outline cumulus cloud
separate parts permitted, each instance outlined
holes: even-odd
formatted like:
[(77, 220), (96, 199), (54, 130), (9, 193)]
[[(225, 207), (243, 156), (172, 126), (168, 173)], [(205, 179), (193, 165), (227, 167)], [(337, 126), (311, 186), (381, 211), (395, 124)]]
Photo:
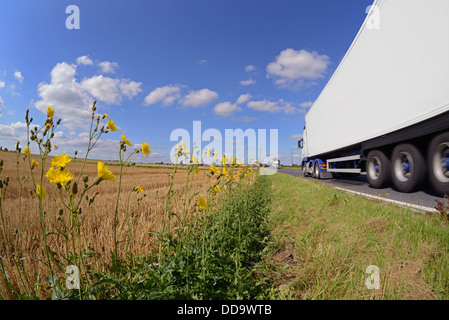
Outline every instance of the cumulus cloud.
[(316, 52), (310, 52), (306, 50), (301, 50), (297, 51), (291, 48), (284, 50), (276, 57), (275, 61), (268, 64), (266, 68), (268, 78), (273, 78), (276, 85), (283, 88), (298, 89), (309, 84), (313, 84), (315, 80), (323, 78), (330, 63), (330, 58), (326, 55), (320, 55)]
[(17, 141), (26, 141), (27, 137), (27, 127), (26, 123), (23, 123), (19, 121), (16, 122), (8, 124), (0, 124), (0, 139), (3, 139), (13, 144), (17, 143)]
[(0, 117), (2, 117), (2, 112), (1, 107), (3, 107), (4, 103), (2, 99), (2, 97), (0, 97)]
[(118, 63), (114, 62), (104, 61), (102, 63), (101, 61), (98, 65), (103, 73), (115, 73), (115, 69), (118, 67)]
[(87, 56), (81, 56), (77, 58), (77, 64), (80, 65), (92, 65), (93, 63), (93, 61)]
[(236, 104), (239, 104), (244, 103), (250, 100), (251, 96), (250, 94), (243, 94), (241, 95), (240, 95), (236, 102)]
[(290, 140), (297, 141), (301, 139), (302, 138), (302, 134), (298, 134), (294, 135), (291, 135), (289, 136)]
[(257, 68), (253, 65), (248, 65), (245, 67), (245, 71), (248, 72), (255, 71), (256, 69)]
[(165, 106), (172, 105), (176, 100), (180, 98), (181, 87), (176, 85), (169, 85), (167, 86), (159, 87), (155, 89), (146, 96), (144, 100), (144, 105), (150, 105), (158, 103), (162, 103)]
[(122, 94), (131, 99), (139, 93), (143, 90), (139, 87), (143, 84), (141, 82), (137, 82), (129, 80), (121, 80), (120, 85), (119, 83), (119, 88)]
[(183, 98), (180, 101), (181, 104), (185, 106), (193, 107), (197, 107), (205, 105), (217, 99), (219, 95), (215, 92), (208, 89), (202, 89), (196, 91), (192, 90)]
[(239, 82), (240, 84), (245, 86), (250, 85), (252, 85), (256, 83), (256, 80), (250, 79), (246, 80), (243, 80)]
[(233, 105), (231, 102), (223, 102), (216, 105), (213, 110), (216, 115), (223, 116), (229, 116), (235, 113), (235, 112), (239, 112), (243, 109), (237, 105), (247, 102), (251, 98), (251, 94), (243, 94), (239, 96), (239, 97)]
[(300, 104), (300, 107), (305, 108), (309, 108), (313, 106), (314, 102), (310, 101), (306, 101), (308, 102), (304, 102)]
[(22, 83), (24, 78), (21, 72), (19, 71), (15, 71), (14, 74), (15, 79), (21, 83)]
[(252, 101), (248, 102), (247, 106), (252, 109), (259, 111), (269, 112), (272, 113), (276, 113), (282, 110), (280, 106), (279, 106), (277, 102), (265, 100), (261, 100), (263, 101)]
[(48, 106), (52, 106), (56, 110), (58, 117), (62, 118), (64, 125), (72, 129), (78, 126), (85, 127), (85, 121), (90, 119), (91, 111), (91, 107), (94, 99), (109, 104), (120, 104), (125, 96), (130, 99), (136, 95), (141, 91), (140, 87), (141, 83), (123, 79), (114, 79), (100, 75), (84, 79), (80, 82), (75, 78), (77, 65), (61, 62), (56, 65), (50, 73), (51, 77), (50, 83), (42, 82), (38, 84), (38, 93), (41, 99), (35, 103), (37, 109), (45, 113)]
[(0, 81), (0, 88), (4, 88), (5, 86), (5, 82), (4, 81)]
[(287, 102), (282, 99), (280, 99), (277, 101), (271, 101), (264, 99), (266, 100), (255, 101), (251, 101), (247, 103), (247, 106), (252, 109), (258, 111), (272, 113), (276, 113), (283, 112), (286, 114), (295, 114), (300, 111), (297, 107), (293, 106), (290, 102)]
[(99, 100), (103, 101), (109, 104), (119, 104), (121, 101), (121, 94), (118, 86), (121, 80), (117, 79), (113, 79), (108, 77), (104, 77), (102, 74), (98, 76), (94, 76), (90, 78), (83, 80), (81, 83), (82, 88), (87, 91), (90, 95)]
[(224, 116), (228, 116), (231, 115), (236, 112), (241, 111), (243, 110), (235, 104), (231, 104), (230, 102), (223, 102), (216, 105), (213, 110), (216, 115)]

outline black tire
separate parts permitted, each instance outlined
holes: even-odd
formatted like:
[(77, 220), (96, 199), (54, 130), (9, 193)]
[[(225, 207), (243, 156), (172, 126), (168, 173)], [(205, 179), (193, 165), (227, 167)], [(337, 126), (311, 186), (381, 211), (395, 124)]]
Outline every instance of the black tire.
[(313, 178), (318, 179), (320, 179), (320, 172), (319, 163), (320, 162), (316, 161), (314, 167), (313, 174)]
[(402, 144), (395, 147), (392, 154), (391, 163), (391, 174), (394, 185), (399, 191), (407, 193), (414, 191), (419, 187), (426, 177), (426, 162), (421, 152), (417, 148), (417, 147), (411, 144)]
[(307, 177), (306, 164), (307, 163), (302, 163), (302, 171), (303, 177)]
[(370, 186), (377, 189), (385, 187), (390, 183), (391, 179), (391, 167), (389, 158), (385, 154), (385, 153), (379, 150), (373, 150), (368, 153), (368, 156), (366, 162), (366, 167), (367, 179)]
[(429, 146), (427, 155), (428, 165), (429, 179), (433, 188), (439, 195), (444, 196), (445, 194), (449, 194), (449, 169), (445, 160), (449, 157), (449, 133), (444, 133), (433, 138)]

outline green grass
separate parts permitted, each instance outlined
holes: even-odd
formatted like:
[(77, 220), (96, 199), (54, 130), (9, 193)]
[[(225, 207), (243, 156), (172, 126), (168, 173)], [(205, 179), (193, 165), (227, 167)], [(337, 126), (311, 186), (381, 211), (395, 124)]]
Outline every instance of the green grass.
[(219, 207), (209, 209), (185, 231), (180, 228), (177, 237), (162, 233), (154, 234), (161, 239), (161, 253), (157, 253), (116, 261), (109, 272), (95, 274), (96, 283), (84, 298), (129, 300), (144, 299), (201, 299), (205, 300), (244, 299), (264, 299), (270, 289), (269, 279), (255, 276), (253, 266), (261, 260), (261, 253), (268, 239), (267, 219), (269, 207), (271, 183), (264, 177), (258, 177), (257, 182), (250, 185), (242, 183), (233, 189), (229, 189)]
[[(411, 210), (345, 193), (314, 181), (307, 181), (279, 173), (270, 177), (273, 193), (269, 225), (273, 241), (267, 250), (264, 264), (259, 265), (262, 274), (269, 275), (274, 281), (273, 287), (278, 291), (270, 298), (279, 299), (287, 298), (296, 299), (449, 299), (449, 226), (446, 220), (436, 214), (418, 213)], [(365, 271), (370, 264), (379, 267), (381, 288), (368, 290), (365, 285), (365, 279), (369, 276)]]

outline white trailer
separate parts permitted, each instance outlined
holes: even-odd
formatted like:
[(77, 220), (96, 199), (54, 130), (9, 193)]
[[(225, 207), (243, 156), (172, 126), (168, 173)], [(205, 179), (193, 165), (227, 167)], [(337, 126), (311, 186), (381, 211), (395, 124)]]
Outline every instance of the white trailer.
[(306, 116), (303, 138), (298, 144), (302, 148), (303, 164), (303, 173), (318, 178), (330, 177), (334, 173), (366, 173), (369, 184), (375, 188), (387, 186), (391, 181), (398, 191), (409, 192), (417, 189), (425, 179), (429, 178), (435, 190), (441, 194), (449, 193), (449, 0), (376, 0), (365, 21), (341, 63)]

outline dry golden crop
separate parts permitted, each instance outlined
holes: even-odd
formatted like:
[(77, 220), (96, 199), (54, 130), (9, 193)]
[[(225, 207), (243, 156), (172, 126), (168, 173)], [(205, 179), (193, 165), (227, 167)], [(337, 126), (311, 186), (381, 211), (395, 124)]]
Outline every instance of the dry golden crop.
[[(123, 168), (123, 173), (118, 214), (119, 245), (123, 253), (126, 246), (135, 255), (148, 252), (154, 244), (154, 237), (149, 233), (160, 230), (166, 203), (166, 196), (169, 189), (169, 176), (173, 171), (173, 166), (158, 166), (158, 168), (147, 168), (137, 165)], [(28, 162), (23, 160), (24, 154), (0, 151), (0, 159), (4, 163), (1, 177), (10, 177), (8, 189), (2, 202), (6, 234), (12, 245), (11, 252), (24, 251), (26, 257), (23, 261), (31, 278), (45, 274), (46, 266), (40, 261), (44, 255), (44, 245), (42, 240), (37, 197), (33, 192), (34, 188), (30, 180)], [(114, 250), (113, 225), (118, 184), (109, 181), (105, 181), (89, 190), (88, 197), (96, 196), (93, 204), (89, 209), (86, 203), (80, 208), (85, 216), (81, 231), (83, 246), (101, 253), (103, 260), (110, 261), (110, 253)], [(48, 198), (55, 198), (51, 201), (43, 201), (46, 222), (57, 227), (61, 225), (61, 219), (68, 219), (67, 211), (59, 198), (56, 184), (44, 183)], [(12, 283), (20, 284), (20, 279), (9, 256), (4, 239), (0, 236), (0, 253)], [(178, 168), (173, 183), (173, 191), (181, 197), (185, 192), (188, 171), (184, 168)], [(55, 235), (48, 237), (49, 245), (54, 252), (66, 252), (67, 248), (63, 237)], [(97, 164), (89, 160), (82, 173), (92, 179), (97, 175)], [(77, 178), (82, 164), (82, 160), (74, 160), (66, 166)], [(192, 189), (197, 187), (206, 171), (201, 169), (199, 175), (193, 175)], [(172, 202), (170, 212), (182, 212), (183, 202)], [(119, 172), (118, 162), (106, 161), (111, 171), (117, 176)], [(145, 191), (141, 193), (132, 191), (137, 185)], [(17, 171), (23, 184), (22, 191), (20, 191)], [(51, 160), (47, 159), (45, 173), (50, 166)], [(175, 219), (171, 219), (172, 228), (176, 223)], [(38, 161), (39, 156), (30, 156)], [(18, 231), (22, 236), (19, 242)], [(18, 170), (16, 165), (18, 160)]]

